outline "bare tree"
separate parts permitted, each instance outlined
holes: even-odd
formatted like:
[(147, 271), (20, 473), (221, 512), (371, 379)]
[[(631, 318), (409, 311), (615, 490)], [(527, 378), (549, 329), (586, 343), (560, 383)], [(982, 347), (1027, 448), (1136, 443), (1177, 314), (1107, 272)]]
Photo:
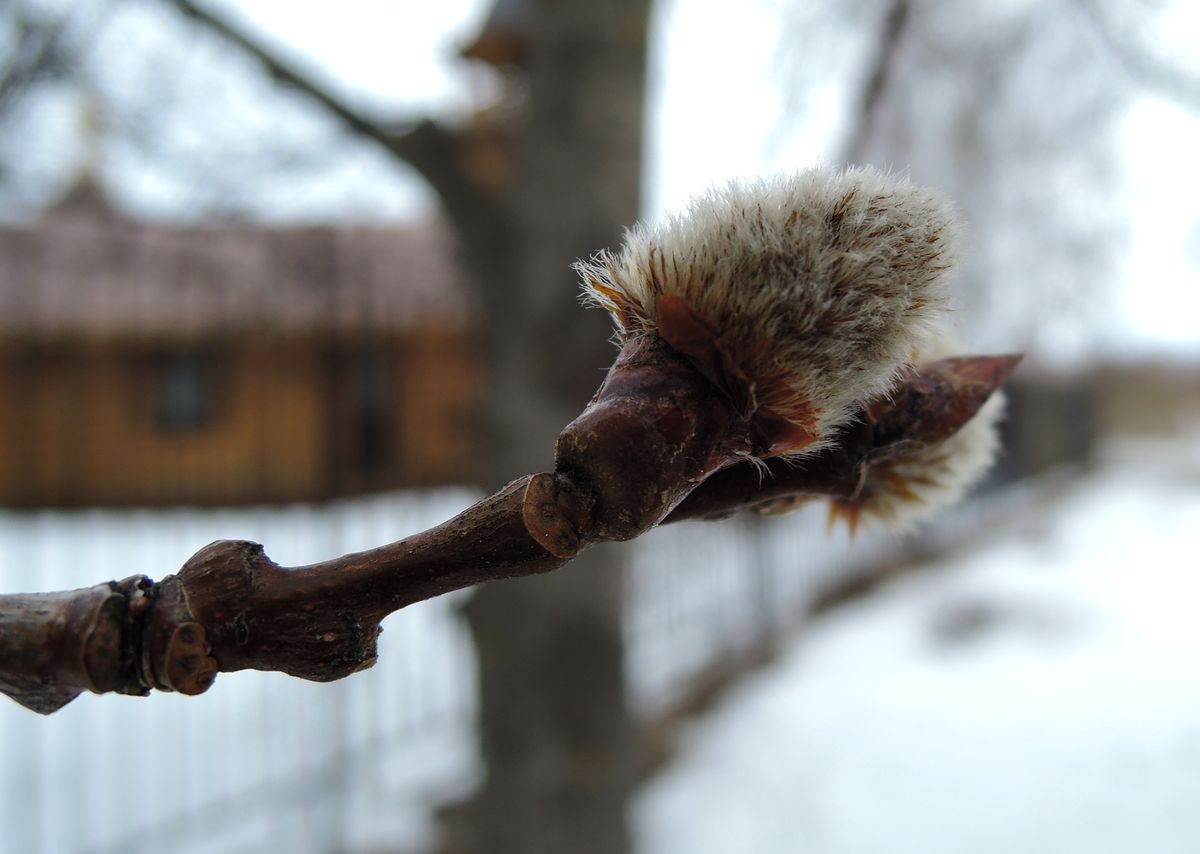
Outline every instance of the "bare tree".
[(0, 61), (0, 197), (17, 204), (27, 203), (35, 192), (36, 176), (31, 181), (28, 175), (29, 166), (11, 153), (20, 143), (19, 137), (28, 121), (27, 113), (49, 89), (72, 76), (80, 15), (71, 10), (55, 16), (33, 4), (14, 0), (4, 8), (0, 23), (0, 41), (7, 49), (0, 51), (5, 58)]
[[(849, 72), (858, 90), (845, 121), (841, 159), (902, 169), (924, 183), (944, 189), (959, 204), (966, 224), (958, 294), (960, 335), (995, 345), (1002, 341), (1036, 350), (1082, 339), (1103, 327), (1120, 225), (1113, 128), (1128, 90), (1115, 76), (1091, 24), (1078, 11), (1084, 0), (982, 7), (952, 0), (859, 0), (804, 17), (798, 24), (821, 34), (826, 56), (841, 46), (863, 59)], [(808, 76), (824, 73), (815, 59), (802, 63), (795, 73)]]

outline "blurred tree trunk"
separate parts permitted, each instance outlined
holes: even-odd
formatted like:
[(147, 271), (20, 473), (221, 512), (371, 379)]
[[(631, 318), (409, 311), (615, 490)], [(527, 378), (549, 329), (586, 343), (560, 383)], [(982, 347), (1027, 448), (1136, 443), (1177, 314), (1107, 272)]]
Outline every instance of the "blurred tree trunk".
[[(498, 64), (517, 63), (523, 71), (505, 70), (527, 94), (522, 103), (480, 113), (474, 125), (455, 130), (426, 119), (400, 133), (369, 118), (264, 44), (193, 0), (164, 0), (259, 60), (274, 79), (303, 92), (352, 132), (378, 143), (385, 151), (417, 169), (439, 195), (447, 216), (457, 231), (465, 265), (482, 294), (485, 382), (483, 460), (485, 485), (493, 488), (522, 473), (550, 470), (556, 434), (583, 409), (615, 355), (605, 313), (581, 311), (572, 261), (619, 240), (622, 229), (638, 216), (646, 42), (650, 0), (496, 0), (491, 34), (516, 50), (465, 54)], [(481, 587), (466, 609), (479, 654), (482, 746), (488, 775), (472, 805), (472, 838), (453, 841), (450, 847), (495, 852), (620, 852), (629, 849), (625, 810), (635, 775), (633, 727), (626, 701), (623, 662), (621, 551), (596, 547), (553, 576)]]
[[(537, 3), (528, 23), (528, 102), (519, 114), (514, 143), (516, 174), (507, 198), (508, 234), (467, 249), (484, 281), (488, 403), (483, 417), (489, 434), (482, 458), (488, 461), (490, 487), (522, 473), (550, 469), (556, 434), (586, 403), (613, 357), (607, 316), (579, 309), (579, 285), (569, 263), (619, 239), (622, 228), (637, 217), (640, 184), (645, 48), (649, 0), (623, 0), (602, 4), (579, 0)], [(503, 582), (480, 588), (466, 609), (480, 660), (481, 730), (487, 777), (473, 804), (474, 849), (490, 852), (617, 852), (629, 849), (625, 812), (634, 777), (634, 742), (623, 669), (621, 550), (612, 547), (590, 550), (568, 568), (549, 577)]]

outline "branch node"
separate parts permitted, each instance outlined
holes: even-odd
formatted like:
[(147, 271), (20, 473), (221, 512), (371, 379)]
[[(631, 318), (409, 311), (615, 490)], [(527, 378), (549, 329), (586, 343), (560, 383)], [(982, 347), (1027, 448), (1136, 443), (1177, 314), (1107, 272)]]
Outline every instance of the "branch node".
[(211, 686), (219, 669), (216, 661), (210, 655), (204, 627), (196, 622), (185, 622), (177, 627), (168, 643), (163, 671), (167, 685), (170, 689), (186, 695), (196, 695), (204, 692)]
[(584, 544), (581, 532), (590, 516), (594, 498), (586, 495), (562, 474), (540, 473), (530, 477), (522, 503), (522, 518), (530, 536), (556, 558), (569, 559), (578, 554)]

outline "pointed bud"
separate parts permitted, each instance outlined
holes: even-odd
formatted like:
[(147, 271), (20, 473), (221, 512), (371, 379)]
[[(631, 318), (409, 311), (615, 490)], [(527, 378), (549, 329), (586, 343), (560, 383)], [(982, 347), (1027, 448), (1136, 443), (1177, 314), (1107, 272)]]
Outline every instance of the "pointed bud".
[(873, 428), (878, 444), (866, 463), (861, 486), (852, 497), (830, 501), (830, 521), (845, 521), (852, 533), (861, 525), (907, 531), (948, 505), (955, 503), (991, 469), (999, 446), (998, 425), (1004, 410), (1004, 396), (999, 390), (1020, 361), (1020, 356), (948, 358), (926, 364), (893, 396), (866, 407), (864, 416)]

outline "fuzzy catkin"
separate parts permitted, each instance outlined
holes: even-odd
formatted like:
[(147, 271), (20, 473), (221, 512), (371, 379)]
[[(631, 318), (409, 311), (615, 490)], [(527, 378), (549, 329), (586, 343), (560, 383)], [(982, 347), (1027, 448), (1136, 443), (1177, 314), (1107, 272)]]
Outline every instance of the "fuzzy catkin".
[(839, 169), (817, 167), (767, 180), (731, 184), (693, 200), (687, 212), (655, 226), (639, 225), (629, 230), (619, 251), (602, 251), (576, 266), (584, 281), (586, 298), (613, 314), (621, 340), (659, 331), (660, 300), (665, 296), (680, 298), (705, 322), (746, 383), (755, 411), (805, 427), (813, 439), (804, 446), (783, 453), (802, 453), (824, 445), (860, 403), (885, 393), (929, 336), (945, 303), (944, 273), (951, 264), (955, 219), (947, 203), (902, 178), (869, 168)]

